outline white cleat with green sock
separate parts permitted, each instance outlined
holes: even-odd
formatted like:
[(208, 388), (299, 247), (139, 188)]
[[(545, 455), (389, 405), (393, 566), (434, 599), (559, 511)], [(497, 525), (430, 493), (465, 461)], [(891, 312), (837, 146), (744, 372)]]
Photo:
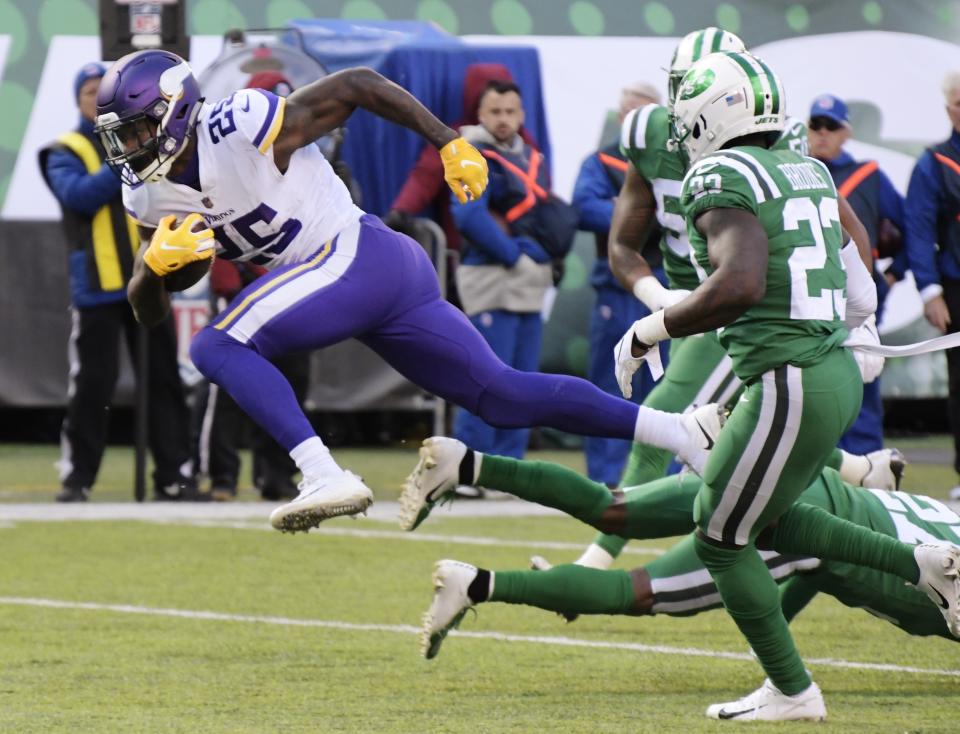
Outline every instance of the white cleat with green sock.
[(373, 493), (358, 476), (346, 470), (340, 476), (304, 478), (298, 485), (299, 493), (296, 498), (274, 510), (270, 516), (271, 525), (282, 532), (295, 533), (317, 527), (323, 520), (340, 516), (356, 516), (364, 513), (373, 501)]
[(459, 481), (460, 465), (468, 449), (466, 445), (456, 439), (436, 436), (424, 440), (419, 452), (419, 460), (413, 471), (406, 479), (399, 500), (400, 510), (399, 523), (402, 530), (411, 531), (417, 528), (428, 516), (435, 504), (443, 500), (452, 500)]
[(914, 549), (914, 556), (920, 571), (920, 576), (916, 588), (924, 592), (940, 610), (952, 635), (960, 639), (960, 547), (947, 543), (918, 544)]
[(439, 652), (440, 646), (450, 631), (458, 627), (466, 612), (474, 605), (468, 594), (468, 589), (479, 571), (476, 566), (453, 560), (441, 560), (436, 563), (432, 578), (434, 589), (434, 595), (431, 605), (422, 618), (422, 631), (420, 637), (422, 653), (426, 659), (433, 659)]
[(802, 720), (823, 721), (827, 715), (822, 693), (813, 681), (807, 689), (793, 696), (786, 696), (767, 679), (757, 690), (738, 700), (729, 702), (710, 705), (706, 711), (707, 717), (722, 720), (747, 721), (785, 721)]

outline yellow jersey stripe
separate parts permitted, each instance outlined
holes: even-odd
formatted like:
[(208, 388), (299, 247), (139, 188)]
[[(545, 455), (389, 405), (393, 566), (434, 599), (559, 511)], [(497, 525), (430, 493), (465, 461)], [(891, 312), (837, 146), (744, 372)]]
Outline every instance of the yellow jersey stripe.
[(269, 130), (258, 148), (260, 153), (265, 154), (273, 144), (281, 129), (284, 117), (286, 99), (281, 96), (278, 100), (278, 106), (273, 121)]
[(223, 330), (229, 327), (236, 319), (255, 300), (291, 279), (319, 264), (331, 254), (333, 240), (329, 240), (321, 249), (320, 252), (308, 261), (293, 268), (260, 287), (251, 293), (235, 306), (231, 306), (220, 321), (213, 327), (219, 330)]

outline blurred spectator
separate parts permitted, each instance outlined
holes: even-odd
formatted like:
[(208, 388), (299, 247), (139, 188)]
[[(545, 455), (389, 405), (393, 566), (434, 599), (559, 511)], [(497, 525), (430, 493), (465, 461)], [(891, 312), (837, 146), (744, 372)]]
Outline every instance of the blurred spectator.
[[(44, 178), (61, 205), (68, 249), (73, 324), (68, 349), (70, 368), (67, 411), (62, 430), (60, 468), (61, 491), (55, 497), (60, 502), (86, 502), (96, 479), (105, 447), (110, 404), (119, 373), (119, 340), (123, 334), (135, 369), (139, 369), (136, 346), (139, 327), (125, 295), (139, 243), (136, 225), (125, 213), (121, 199), (121, 181), (104, 163), (105, 152), (93, 132), (97, 91), (106, 67), (93, 62), (82, 67), (74, 79), (74, 93), (81, 117), (77, 127), (40, 151), (39, 162)], [(159, 500), (202, 500), (193, 478), (189, 446), (189, 417), (178, 369), (175, 329), (172, 315), (148, 332), (150, 359), (146, 367), (149, 390), (149, 446), (154, 459), (154, 497)]]
[[(633, 322), (649, 314), (649, 310), (631, 293), (623, 288), (612, 274), (607, 259), (607, 244), (615, 200), (622, 186), (628, 164), (621, 152), (618, 140), (588, 156), (582, 164), (574, 186), (573, 202), (580, 210), (580, 228), (594, 233), (596, 241), (596, 258), (591, 276), (591, 284), (597, 293), (590, 324), (590, 355), (588, 379), (606, 392), (619, 396), (620, 392), (614, 373), (613, 348)], [(584, 440), (588, 477), (614, 488), (619, 482), (632, 443), (625, 440), (586, 436)], [(649, 104), (660, 104), (660, 97), (655, 87), (647, 82), (636, 82), (622, 90), (619, 105), (620, 123), (630, 110)], [(660, 280), (667, 286), (660, 264), (662, 260), (659, 250), (660, 228), (655, 226), (642, 253)], [(656, 383), (648, 370), (641, 370), (636, 379), (632, 400), (639, 405)]]
[[(553, 283), (552, 261), (567, 254), (576, 228), (577, 211), (550, 194), (548, 168), (543, 156), (518, 133), (525, 118), (519, 89), (513, 82), (491, 81), (480, 97), (478, 113), (480, 124), (461, 127), (461, 134), (489, 160), (489, 185), (482, 198), (463, 204), (453, 204), (452, 214), (465, 243), (456, 278), (463, 309), (503, 362), (519, 370), (534, 371), (538, 368), (542, 334), (542, 312), (546, 293)], [(455, 436), (479, 451), (520, 458), (526, 450), (529, 429), (494, 429), (466, 410), (460, 410), (455, 421)]]
[[(948, 139), (927, 149), (919, 158), (911, 175), (905, 205), (905, 245), (907, 260), (924, 304), (924, 316), (938, 331), (953, 333), (960, 329), (960, 71), (947, 73), (942, 83), (947, 115), (953, 128)], [(954, 468), (960, 475), (960, 349), (947, 350), (949, 390), (948, 406), (955, 450)]]
[[(876, 260), (881, 231), (892, 226), (902, 232), (905, 226), (903, 199), (876, 161), (858, 161), (842, 148), (851, 135), (848, 108), (844, 101), (832, 95), (825, 94), (816, 98), (810, 110), (808, 122), (809, 154), (826, 164), (841, 195), (845, 197), (868, 233), (871, 245), (874, 249), (874, 280), (877, 286), (878, 304), (876, 315), (877, 322), (882, 319), (884, 301), (889, 289), (887, 281), (877, 269)], [(855, 422), (841, 440), (839, 446), (850, 453), (864, 455), (883, 447), (883, 408), (879, 378), (864, 386), (862, 408)]]
[[(431, 216), (444, 230), (449, 250), (460, 250), (460, 234), (451, 216), (449, 191), (444, 181), (442, 163), (438, 152), (432, 145), (425, 145), (405, 184), (392, 204), (384, 220), (391, 228), (409, 233), (412, 226), (410, 219), (415, 216)], [(463, 118), (451, 124), (454, 129), (478, 124), (478, 107), (481, 96), (490, 81), (513, 81), (510, 72), (502, 64), (484, 63), (467, 66), (464, 78), (463, 97)], [(536, 149), (536, 144), (527, 130), (521, 125), (518, 132), (525, 142)]]

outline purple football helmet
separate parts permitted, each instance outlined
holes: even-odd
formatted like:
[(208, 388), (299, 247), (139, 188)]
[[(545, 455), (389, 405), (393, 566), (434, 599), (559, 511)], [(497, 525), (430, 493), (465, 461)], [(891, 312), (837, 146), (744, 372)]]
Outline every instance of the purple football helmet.
[(199, 86), (187, 62), (176, 54), (161, 50), (143, 50), (126, 55), (113, 64), (101, 81), (97, 97), (97, 125), (95, 131), (100, 137), (106, 151), (108, 164), (126, 183), (133, 185), (148, 181), (159, 181), (168, 173), (172, 164), (187, 146), (203, 103)]

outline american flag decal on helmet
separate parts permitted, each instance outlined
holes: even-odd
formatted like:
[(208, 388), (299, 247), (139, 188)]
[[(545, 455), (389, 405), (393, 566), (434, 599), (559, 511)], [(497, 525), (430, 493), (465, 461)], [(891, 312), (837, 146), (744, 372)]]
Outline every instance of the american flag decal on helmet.
[(737, 91), (735, 94), (729, 95), (724, 99), (728, 106), (733, 106), (744, 102), (744, 97), (741, 91)]

